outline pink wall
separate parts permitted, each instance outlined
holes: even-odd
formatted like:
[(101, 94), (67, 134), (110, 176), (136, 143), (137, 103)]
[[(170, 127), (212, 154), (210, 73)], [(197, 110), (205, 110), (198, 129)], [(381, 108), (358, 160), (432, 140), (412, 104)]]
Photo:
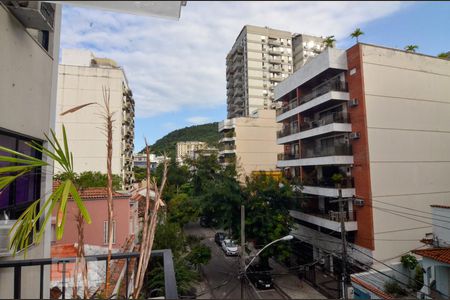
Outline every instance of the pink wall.
[[(97, 199), (93, 200), (86, 200), (84, 203), (90, 215), (92, 222), (91, 224), (84, 223), (84, 243), (89, 245), (106, 246), (103, 242), (104, 233), (103, 231), (104, 221), (107, 221), (107, 203), (105, 199)], [(125, 242), (130, 233), (130, 204), (128, 198), (123, 198), (119, 199), (114, 199), (114, 219), (116, 222), (116, 243), (112, 245), (115, 248), (120, 248)], [(77, 231), (76, 214), (78, 210), (75, 203), (73, 201), (69, 201), (68, 206), (67, 217), (63, 236), (61, 240), (56, 241), (56, 244), (64, 244), (77, 243)]]

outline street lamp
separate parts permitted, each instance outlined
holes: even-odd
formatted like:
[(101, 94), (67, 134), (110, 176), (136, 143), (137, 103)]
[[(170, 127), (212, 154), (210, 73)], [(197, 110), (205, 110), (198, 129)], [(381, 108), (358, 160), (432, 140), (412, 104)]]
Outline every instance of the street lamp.
[(245, 266), (244, 270), (244, 274), (246, 273), (247, 269), (261, 252), (271, 245), (280, 241), (288, 241), (293, 239), (293, 237), (292, 235), (288, 235), (276, 240), (275, 240), (271, 242), (265, 246), (260, 250), (259, 250), (249, 263), (249, 264)]

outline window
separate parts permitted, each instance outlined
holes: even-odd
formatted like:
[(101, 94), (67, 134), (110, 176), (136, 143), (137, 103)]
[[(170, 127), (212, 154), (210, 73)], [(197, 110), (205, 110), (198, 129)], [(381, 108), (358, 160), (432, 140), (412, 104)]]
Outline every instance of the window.
[[(104, 221), (103, 232), (104, 230), (104, 240), (103, 242), (105, 245), (108, 244), (108, 221)], [(114, 219), (112, 222), (113, 239), (112, 243), (115, 244), (116, 242), (116, 222)]]
[[(31, 203), (40, 198), (41, 172), (40, 168), (22, 176), (12, 183), (0, 193), (0, 211), (3, 215), (4, 210), (9, 215), (10, 219), (16, 219), (28, 208)], [(26, 143), (32, 140), (26, 137), (0, 130), (0, 145), (30, 156), (38, 158), (42, 157), (41, 153), (26, 145)], [(14, 155), (0, 151), (0, 155), (8, 156), (10, 157)], [(0, 163), (0, 166), (4, 166), (15, 165), (12, 163)], [(36, 142), (41, 142), (36, 140)]]

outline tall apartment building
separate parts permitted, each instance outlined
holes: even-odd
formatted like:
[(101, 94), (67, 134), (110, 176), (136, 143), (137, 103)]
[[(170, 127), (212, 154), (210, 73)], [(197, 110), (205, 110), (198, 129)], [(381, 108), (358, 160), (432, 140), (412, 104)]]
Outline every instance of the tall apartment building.
[(232, 163), (236, 163), (238, 173), (240, 173), (240, 180), (242, 181), (254, 171), (273, 171), (277, 169), (277, 153), (282, 151), (283, 147), (276, 144), (276, 132), (281, 126), (275, 122), (275, 110), (259, 110), (255, 116), (251, 117), (241, 117), (229, 119), (219, 122), (218, 129), (221, 134), (221, 138), (219, 141), (219, 160), (221, 164), (226, 165)]
[[(48, 147), (45, 138), (55, 126), (56, 91), (61, 15), (61, 5), (30, 1), (16, 6), (9, 1), (0, 2), (0, 137), (0, 145), (39, 158), (40, 154), (27, 146), (26, 142), (33, 140)], [(33, 244), (28, 247), (26, 258), (22, 251), (12, 256), (8, 248), (8, 232), (15, 220), (35, 201), (41, 198), (41, 206), (52, 189), (52, 167), (45, 167), (19, 179), (0, 192), (0, 215), (8, 214), (10, 221), (0, 221), (0, 262), (50, 257), (51, 229), (49, 222), (45, 228), (42, 240), (39, 245)], [(14, 272), (12, 268), (0, 268), (0, 299), (40, 298), (40, 275), (43, 280), (42, 298), (49, 298), (49, 268), (44, 268), (42, 276), (38, 267), (23, 267), (20, 273)], [(15, 274), (21, 274), (22, 289), (19, 283)], [(53, 162), (47, 157), (42, 157), (48, 164)], [(10, 153), (0, 152), (1, 156), (11, 156)]]
[(176, 151), (177, 155), (176, 158), (178, 162), (182, 163), (186, 157), (187, 158), (194, 159), (195, 155), (195, 152), (199, 150), (204, 150), (208, 148), (208, 144), (206, 142), (194, 141), (187, 141), (185, 142), (177, 142), (176, 147)]
[[(99, 115), (104, 111), (103, 88), (108, 88), (110, 92), (110, 104), (111, 110), (114, 114), (113, 119), (113, 141), (112, 172), (122, 177), (124, 189), (129, 189), (134, 179), (133, 170), (134, 126), (134, 100), (124, 70), (111, 59), (95, 57), (90, 51), (74, 49), (62, 49), (62, 61), (59, 67), (59, 82), (58, 86), (56, 132), (59, 140), (62, 136), (62, 123), (66, 128), (69, 146), (74, 156), (74, 172), (95, 171), (106, 173), (106, 161), (107, 155), (104, 119)], [(62, 116), (59, 114), (73, 107), (90, 102), (94, 102), (99, 104), (85, 107), (79, 111)]]
[(313, 250), (304, 249), (311, 257), (318, 258), (326, 251), (340, 253), (340, 217), (338, 204), (330, 201), (339, 196), (336, 182), (340, 179), (343, 197), (354, 197), (355, 201), (348, 201), (345, 207), (345, 225), (348, 240), (359, 252), (349, 247), (348, 251), (355, 260), (371, 263), (370, 255), (379, 260), (398, 259), (400, 255), (420, 246), (419, 240), (430, 230), (430, 220), (405, 214), (405, 207), (431, 214), (430, 204), (448, 204), (450, 197), (449, 175), (450, 169), (450, 62), (434, 57), (360, 43), (346, 50), (329, 48), (310, 61), (275, 88), (275, 98), (282, 103), (275, 119), (284, 127), (278, 134), (278, 144), (284, 146), (284, 151), (279, 157), (278, 166), (284, 169), (287, 175), (300, 180), (303, 184), (303, 193), (308, 198), (301, 203), (302, 208), (290, 212), (299, 226), (292, 233), (299, 239), (313, 246)]
[[(322, 38), (304, 35), (294, 35), (290, 32), (263, 27), (245, 25), (241, 31), (226, 58), (227, 102), (228, 118), (248, 116), (260, 109), (273, 109), (273, 90), (276, 85), (293, 73), (295, 61), (298, 68), (310, 57), (314, 56), (322, 49), (321, 42)], [(293, 52), (297, 54), (299, 58), (293, 57)]]

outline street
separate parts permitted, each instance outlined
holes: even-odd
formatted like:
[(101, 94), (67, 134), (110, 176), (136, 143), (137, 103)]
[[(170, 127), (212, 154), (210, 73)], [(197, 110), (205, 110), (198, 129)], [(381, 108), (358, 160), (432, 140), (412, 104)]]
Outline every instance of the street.
[[(214, 237), (215, 231), (210, 228), (203, 228), (196, 224), (187, 224), (184, 229), (185, 235), (194, 235), (203, 238), (202, 243), (211, 248), (211, 259), (207, 265), (203, 266), (204, 281), (203, 290), (197, 290), (198, 299), (236, 299), (240, 298), (240, 280), (238, 279), (239, 267), (239, 256), (226, 256), (220, 247), (214, 241)], [(244, 297), (248, 299), (283, 299), (285, 297), (274, 289), (266, 290), (259, 290), (255, 288), (250, 284), (245, 285), (245, 292)]]

